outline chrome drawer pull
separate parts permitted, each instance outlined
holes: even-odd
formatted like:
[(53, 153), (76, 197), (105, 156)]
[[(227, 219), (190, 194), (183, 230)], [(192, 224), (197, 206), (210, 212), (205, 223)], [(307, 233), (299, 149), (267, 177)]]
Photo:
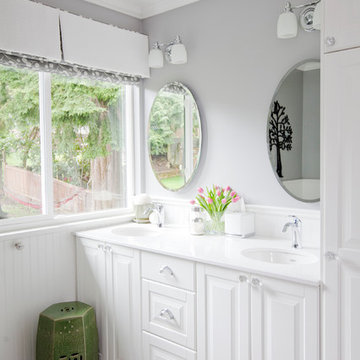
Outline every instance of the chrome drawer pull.
[(175, 318), (173, 314), (168, 308), (165, 308), (160, 311), (160, 316), (161, 318), (165, 318), (167, 320), (174, 320)]
[(174, 274), (172, 270), (169, 266), (166, 265), (164, 266), (162, 268), (161, 267), (159, 271), (162, 275), (166, 270), (168, 272), (170, 276), (174, 276)]

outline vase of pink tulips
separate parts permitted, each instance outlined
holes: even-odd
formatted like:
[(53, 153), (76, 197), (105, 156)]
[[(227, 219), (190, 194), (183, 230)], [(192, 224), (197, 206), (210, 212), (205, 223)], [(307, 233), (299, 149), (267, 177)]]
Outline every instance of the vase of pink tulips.
[(240, 196), (229, 185), (225, 188), (221, 187), (217, 185), (213, 185), (213, 186), (204, 190), (201, 186), (198, 190), (195, 200), (191, 200), (191, 204), (193, 205), (197, 204), (203, 208), (207, 212), (209, 216), (209, 220), (206, 225), (206, 232), (209, 234), (215, 234), (219, 235), (224, 233), (224, 224), (223, 217), (224, 213), (227, 208), (231, 203), (235, 203), (240, 200)]

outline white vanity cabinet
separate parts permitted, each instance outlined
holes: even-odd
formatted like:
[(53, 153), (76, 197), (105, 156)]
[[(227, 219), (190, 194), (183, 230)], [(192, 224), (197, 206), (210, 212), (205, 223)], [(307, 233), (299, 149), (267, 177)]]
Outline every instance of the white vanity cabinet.
[(248, 274), (206, 265), (198, 265), (198, 360), (205, 360), (270, 360), (319, 360), (319, 288), (315, 286), (310, 286)]
[(360, 31), (360, 4), (359, 0), (321, 0), (324, 4), (324, 27), (323, 25), (324, 48), (325, 52), (331, 52), (358, 47), (360, 46), (360, 39), (359, 35)]
[(77, 299), (95, 307), (99, 334), (100, 360), (141, 360), (140, 311), (140, 260), (139, 251), (132, 249), (83, 238), (77, 238)]
[(95, 306), (100, 338), (101, 360), (319, 360), (319, 287), (257, 275), (199, 262), (162, 254), (109, 244), (105, 242), (79, 237), (77, 241), (77, 272), (78, 299)]

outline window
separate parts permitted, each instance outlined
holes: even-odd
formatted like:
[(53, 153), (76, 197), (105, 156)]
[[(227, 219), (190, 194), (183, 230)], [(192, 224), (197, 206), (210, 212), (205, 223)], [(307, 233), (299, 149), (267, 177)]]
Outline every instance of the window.
[(38, 73), (29, 71), (12, 69), (0, 66), (0, 131), (1, 151), (0, 155), (1, 163), (0, 189), (1, 203), (0, 218), (17, 217), (41, 214), (41, 177), (39, 102), (39, 88)]
[(0, 219), (44, 214), (55, 215), (69, 215), (104, 210), (126, 208), (128, 195), (131, 190), (130, 177), (132, 173), (129, 139), (132, 135), (127, 106), (131, 91), (130, 86), (81, 78), (69, 77), (57, 74), (46, 74), (0, 66), (0, 135), (1, 147), (0, 202)]
[(59, 214), (66, 214), (126, 207), (126, 148), (125, 143), (126, 139), (125, 104), (125, 87), (108, 83), (102, 83), (88, 80), (69, 78), (53, 74), (52, 79), (52, 130), (53, 174), (54, 178), (53, 187), (54, 211)]

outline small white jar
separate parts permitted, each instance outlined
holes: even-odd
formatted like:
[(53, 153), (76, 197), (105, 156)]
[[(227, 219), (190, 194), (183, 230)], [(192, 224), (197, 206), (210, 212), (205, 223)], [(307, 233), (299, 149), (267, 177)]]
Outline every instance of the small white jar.
[(199, 206), (192, 206), (190, 210), (190, 233), (193, 235), (203, 235), (205, 232), (205, 211)]

